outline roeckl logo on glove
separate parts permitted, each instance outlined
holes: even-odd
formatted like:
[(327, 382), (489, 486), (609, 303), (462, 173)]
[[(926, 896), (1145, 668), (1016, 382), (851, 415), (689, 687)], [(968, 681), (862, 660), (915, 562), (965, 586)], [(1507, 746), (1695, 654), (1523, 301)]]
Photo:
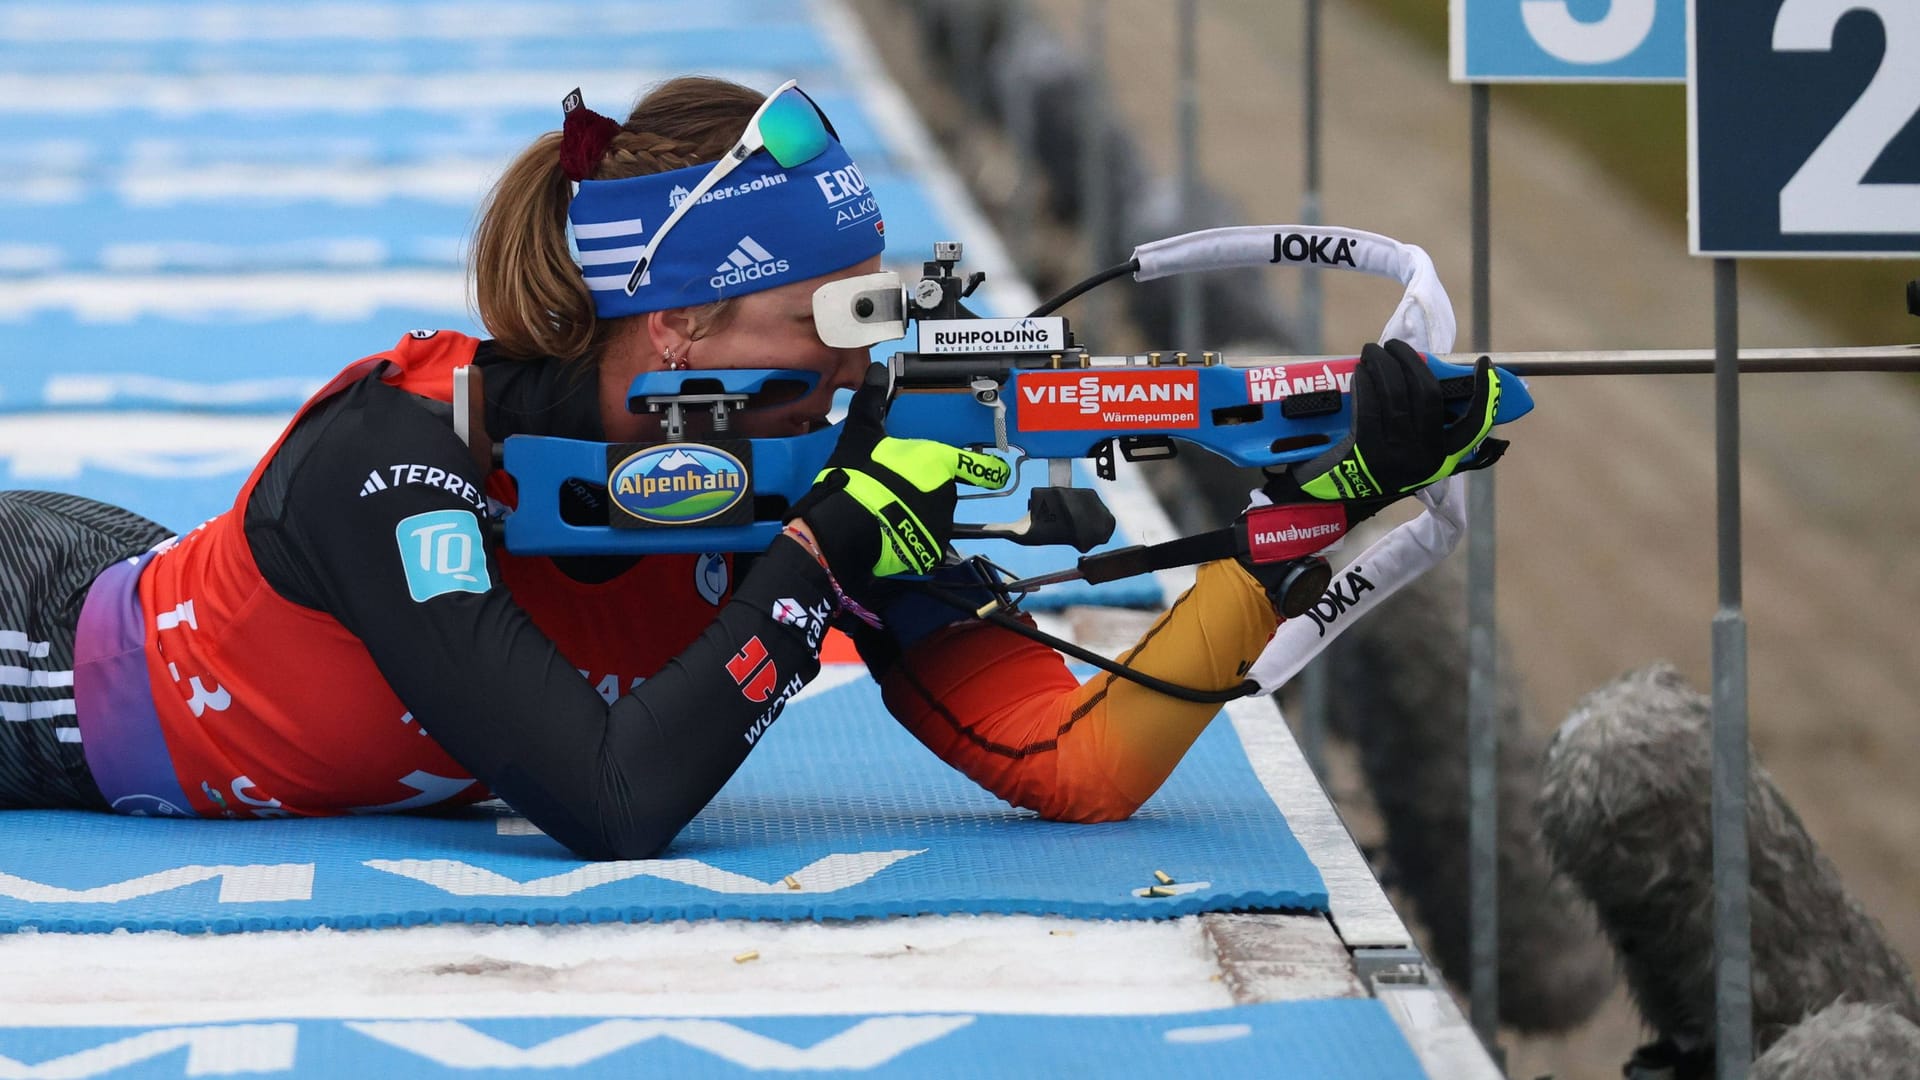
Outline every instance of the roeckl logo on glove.
[(997, 489), (1005, 485), (1010, 476), (1011, 467), (998, 459), (985, 459), (977, 455), (961, 454), (958, 458), (958, 469), (980, 487), (990, 489)]
[(1341, 474), (1350, 491), (1349, 498), (1365, 498), (1375, 496), (1381, 493), (1379, 489), (1367, 474), (1361, 462), (1356, 459), (1349, 458), (1340, 463)]
[(905, 506), (896, 501), (881, 508), (886, 535), (897, 557), (917, 574), (925, 574), (939, 562), (939, 546), (913, 518)]

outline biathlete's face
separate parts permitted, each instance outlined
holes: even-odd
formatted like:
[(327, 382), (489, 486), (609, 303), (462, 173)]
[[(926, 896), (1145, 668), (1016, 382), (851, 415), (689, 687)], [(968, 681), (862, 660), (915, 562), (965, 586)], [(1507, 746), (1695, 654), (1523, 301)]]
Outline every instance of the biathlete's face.
[[(879, 256), (839, 271), (738, 297), (725, 327), (688, 341), (676, 312), (659, 312), (635, 319), (646, 323), (648, 344), (626, 363), (603, 363), (601, 410), (609, 441), (644, 441), (661, 435), (658, 417), (628, 412), (625, 399), (633, 378), (641, 372), (665, 368), (663, 351), (671, 346), (676, 356), (684, 356), (692, 372), (719, 369), (786, 369), (816, 372), (820, 378), (814, 390), (800, 395), (776, 389), (751, 400), (746, 411), (732, 415), (728, 436), (754, 438), (800, 435), (825, 424), (836, 390), (858, 388), (870, 361), (868, 348), (833, 348), (822, 342), (815, 327), (812, 304), (814, 291), (823, 284), (879, 271)], [(688, 437), (701, 438), (712, 432), (704, 409), (688, 412)]]

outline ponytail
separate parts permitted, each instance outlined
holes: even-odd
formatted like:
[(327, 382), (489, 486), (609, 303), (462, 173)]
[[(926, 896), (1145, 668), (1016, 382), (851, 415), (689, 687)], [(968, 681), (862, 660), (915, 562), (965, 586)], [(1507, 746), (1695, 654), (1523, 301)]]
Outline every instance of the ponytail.
[(494, 187), (476, 229), (471, 254), (480, 319), (503, 354), (524, 360), (549, 356), (573, 361), (591, 353), (596, 329), (592, 299), (567, 245), (567, 209), (572, 190), (559, 162), (559, 133), (544, 134), (514, 160)]

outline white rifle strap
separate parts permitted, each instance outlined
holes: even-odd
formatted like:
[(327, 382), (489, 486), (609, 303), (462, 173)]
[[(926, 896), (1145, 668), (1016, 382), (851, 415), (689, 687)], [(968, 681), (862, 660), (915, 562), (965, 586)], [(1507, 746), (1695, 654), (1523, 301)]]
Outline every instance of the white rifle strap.
[(1247, 674), (1267, 694), (1279, 689), (1345, 630), (1400, 589), (1439, 563), (1454, 549), (1466, 528), (1466, 496), (1464, 478), (1456, 475), (1415, 494), (1428, 507), (1424, 513), (1389, 532), (1334, 575), (1334, 582), (1309, 615), (1284, 621)]
[(1428, 254), (1422, 248), (1375, 233), (1338, 227), (1281, 224), (1216, 228), (1178, 235), (1138, 246), (1132, 254), (1140, 266), (1133, 276), (1139, 281), (1203, 270), (1279, 266), (1358, 273), (1386, 278), (1403, 284), (1404, 295), (1378, 340), (1401, 339), (1430, 354), (1451, 352), (1457, 331), (1453, 308)]
[[(1309, 269), (1337, 269), (1390, 278), (1403, 284), (1405, 292), (1379, 340), (1398, 338), (1431, 355), (1452, 352), (1457, 325), (1451, 303), (1425, 250), (1378, 234), (1327, 226), (1276, 225), (1212, 229), (1173, 237), (1136, 248), (1139, 281), (1194, 270), (1283, 264)], [(1335, 575), (1332, 587), (1320, 598), (1311, 615), (1284, 621), (1247, 674), (1265, 693), (1279, 689), (1345, 629), (1449, 555), (1466, 531), (1465, 480), (1457, 475), (1416, 494), (1427, 510), (1381, 538)], [(1257, 491), (1252, 496), (1255, 505), (1268, 501)]]

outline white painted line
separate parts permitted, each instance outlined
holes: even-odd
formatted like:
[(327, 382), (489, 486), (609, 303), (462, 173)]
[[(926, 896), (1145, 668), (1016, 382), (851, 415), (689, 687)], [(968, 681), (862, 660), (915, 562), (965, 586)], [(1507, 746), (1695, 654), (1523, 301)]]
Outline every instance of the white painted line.
[(1445, 989), (1431, 986), (1383, 986), (1377, 995), (1429, 1076), (1458, 1080), (1501, 1080), (1503, 1075), (1490, 1059), (1475, 1033)]
[(142, 477), (176, 479), (183, 476), (215, 476), (248, 472), (287, 424), (284, 417), (193, 415), (190, 419), (176, 414), (131, 411), (106, 413), (13, 414), (0, 418), (0, 465), (10, 466), (10, 483), (42, 484), (74, 479), (87, 467)]
[(46, 405), (63, 408), (90, 407), (109, 407), (116, 401), (126, 400), (153, 405), (170, 404), (189, 409), (216, 407), (228, 408), (254, 406), (278, 411), (288, 401), (303, 401), (321, 388), (326, 379), (292, 376), (210, 382), (130, 373), (87, 375), (49, 375), (42, 390)]
[[(640, 88), (681, 73), (667, 69), (626, 68), (596, 70), (520, 70), (427, 74), (369, 73), (322, 75), (213, 74), (182, 76), (100, 72), (81, 74), (0, 74), (0, 114), (56, 115), (131, 111), (176, 117), (207, 112), (263, 112), (374, 113), (399, 108), (457, 113), (464, 123), (485, 112), (509, 108), (550, 108), (553, 130), (560, 128), (560, 98), (577, 85), (588, 102), (607, 115), (623, 116)], [(769, 90), (784, 79), (779, 73), (759, 68), (725, 68), (706, 73)]]
[(358, 46), (378, 42), (491, 42), (590, 35), (597, 41), (620, 35), (659, 34), (665, 26), (677, 31), (741, 28), (727, 6), (678, 2), (621, 2), (552, 4), (515, 2), (403, 4), (379, 3), (298, 3), (279, 0), (274, 3), (199, 3), (191, 5), (89, 4), (83, 18), (76, 18), (69, 3), (10, 3), (0, 11), (0, 40), (49, 44), (186, 42), (227, 46), (293, 41)]
[(0, 320), (22, 321), (41, 311), (67, 311), (84, 321), (113, 322), (152, 317), (191, 320), (219, 318), (259, 319), (300, 317), (344, 321), (368, 319), (381, 309), (404, 309), (466, 317), (470, 309), (465, 272), (446, 269), (409, 269), (378, 271), (227, 274), (126, 275), (103, 273), (53, 275), (34, 279), (0, 281)]
[(1281, 711), (1270, 697), (1241, 699), (1228, 705), (1226, 710), (1257, 775), (1319, 872), (1328, 889), (1330, 914), (1342, 939), (1348, 947), (1413, 947), (1412, 940), (1292, 736)]
[(288, 166), (248, 162), (210, 162), (187, 167), (140, 167), (129, 170), (111, 182), (115, 193), (128, 207), (143, 208), (207, 202), (242, 203), (313, 201), (370, 206), (401, 198), (471, 207), (481, 199), (508, 162), (503, 160), (455, 158), (395, 165), (389, 164), (344, 162), (333, 164), (306, 162)]

